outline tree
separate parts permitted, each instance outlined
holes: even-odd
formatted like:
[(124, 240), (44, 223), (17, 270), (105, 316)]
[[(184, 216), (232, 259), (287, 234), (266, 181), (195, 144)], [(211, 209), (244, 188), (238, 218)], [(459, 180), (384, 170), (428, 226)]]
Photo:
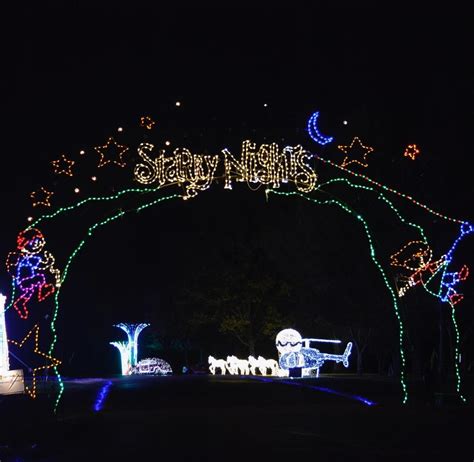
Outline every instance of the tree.
[(256, 347), (265, 339), (274, 338), (279, 330), (287, 326), (289, 321), (282, 308), (286, 303), (289, 296), (289, 285), (273, 271), (262, 253), (257, 250), (241, 245), (235, 245), (233, 256), (234, 261), (232, 267), (207, 266), (206, 270), (201, 271), (191, 286), (186, 289), (183, 303), (191, 304), (200, 308), (189, 318), (189, 323), (196, 328), (213, 325), (222, 333), (231, 335), (246, 348), (251, 355), (255, 355)]
[(369, 343), (369, 340), (371, 336), (371, 328), (357, 327), (350, 327), (350, 332), (357, 354), (357, 374), (361, 375), (363, 371), (363, 356), (366, 349)]

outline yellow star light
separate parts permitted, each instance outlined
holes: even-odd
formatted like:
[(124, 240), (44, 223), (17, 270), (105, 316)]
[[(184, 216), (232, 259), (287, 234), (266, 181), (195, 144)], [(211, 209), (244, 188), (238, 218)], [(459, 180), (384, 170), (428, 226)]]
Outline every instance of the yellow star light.
[[(346, 146), (342, 145), (339, 145), (338, 148), (339, 149), (346, 154), (346, 156), (343, 161), (341, 165), (343, 167), (347, 167), (349, 164), (354, 163), (358, 164), (364, 167), (368, 167), (367, 160), (367, 155), (375, 150), (372, 147), (364, 146), (358, 137), (354, 137), (350, 145)], [(355, 153), (359, 158), (352, 157)], [(361, 151), (362, 153), (362, 157), (360, 157)], [(348, 155), (351, 154), (351, 157)]]
[(151, 117), (147, 116), (142, 116), (140, 119), (140, 125), (145, 128), (149, 130), (151, 130), (155, 124), (155, 120), (154, 122)]
[(49, 355), (44, 353), (39, 350), (39, 326), (37, 323), (27, 334), (23, 339), (19, 342), (9, 339), (8, 341), (13, 344), (20, 348), (22, 348), (25, 343), (30, 337), (34, 339), (34, 347), (33, 351), (36, 355), (41, 356), (41, 363), (44, 363), (44, 357), (48, 361), (45, 365), (39, 366), (32, 369), (32, 385), (31, 389), (25, 385), (25, 390), (32, 398), (36, 398), (36, 373), (41, 370), (44, 370), (60, 365), (61, 361)]
[(420, 150), (418, 148), (416, 144), (412, 144), (414, 145), (408, 145), (404, 152), (404, 156), (407, 157), (408, 157), (412, 160), (415, 160), (418, 155), (420, 154)]
[(51, 205), (50, 201), (51, 197), (54, 193), (46, 190), (44, 187), (40, 187), (40, 189), (31, 193), (30, 196), (33, 201), (33, 205), (34, 207), (42, 205), (46, 207), (51, 207)]
[(126, 146), (119, 144), (110, 136), (107, 142), (104, 146), (98, 146), (93, 148), (100, 154), (100, 157), (98, 167), (102, 167), (110, 163), (114, 163), (122, 168), (126, 166), (126, 163), (123, 159), (123, 155), (129, 148)]
[(75, 163), (75, 161), (67, 159), (65, 155), (63, 154), (62, 154), (60, 159), (55, 160), (51, 162), (52, 164), (54, 169), (54, 173), (59, 174), (57, 175), (63, 174), (69, 176), (73, 176), (72, 167)]

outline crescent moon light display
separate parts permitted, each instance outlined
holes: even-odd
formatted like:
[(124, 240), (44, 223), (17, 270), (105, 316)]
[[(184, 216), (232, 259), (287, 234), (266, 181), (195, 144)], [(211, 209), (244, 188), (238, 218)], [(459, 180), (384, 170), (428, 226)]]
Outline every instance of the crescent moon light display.
[(334, 137), (326, 137), (322, 135), (318, 129), (317, 124), (317, 120), (319, 116), (319, 112), (314, 112), (308, 121), (308, 127), (307, 125), (308, 132), (311, 138), (316, 142), (321, 145), (325, 145), (333, 141)]

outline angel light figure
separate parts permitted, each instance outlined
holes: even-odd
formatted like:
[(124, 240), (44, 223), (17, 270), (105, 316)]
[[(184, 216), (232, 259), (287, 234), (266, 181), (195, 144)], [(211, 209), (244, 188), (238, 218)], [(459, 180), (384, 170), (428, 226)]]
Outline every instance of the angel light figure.
[[(13, 305), (21, 319), (27, 319), (29, 314), (28, 307), (29, 302), (36, 294), (39, 302), (41, 302), (54, 293), (55, 289), (61, 286), (61, 278), (60, 271), (55, 268), (55, 260), (52, 254), (44, 249), (45, 245), (45, 239), (42, 233), (38, 229), (30, 228), (19, 233), (17, 240), (17, 251), (9, 253), (7, 260), (7, 268), (14, 278), (15, 284), (19, 291), (19, 295), (14, 302)], [(47, 282), (47, 277), (53, 278), (54, 284)]]

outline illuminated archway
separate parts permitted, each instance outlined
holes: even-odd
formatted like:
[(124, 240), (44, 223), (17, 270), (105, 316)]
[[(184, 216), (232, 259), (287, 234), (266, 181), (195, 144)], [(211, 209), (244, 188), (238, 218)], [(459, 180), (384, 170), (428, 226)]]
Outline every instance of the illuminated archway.
[[(247, 183), (250, 187), (264, 185), (267, 198), (282, 196), (298, 198), (319, 206), (333, 205), (351, 216), (367, 241), (370, 258), (376, 267), (392, 300), (393, 311), (397, 322), (401, 364), (400, 381), (403, 402), (407, 401), (405, 337), (403, 321), (399, 309), (399, 299), (415, 287), (423, 287), (431, 296), (450, 306), (452, 323), (456, 334), (454, 362), (456, 374), (456, 389), (461, 397), (461, 380), (457, 363), (459, 336), (455, 314), (455, 305), (463, 299), (455, 287), (469, 276), (467, 267), (452, 269), (453, 256), (460, 241), (474, 230), (469, 222), (449, 217), (434, 210), (407, 195), (385, 185), (358, 171), (367, 168), (374, 149), (356, 137), (337, 146), (342, 161), (338, 163), (301, 145), (280, 147), (277, 143), (258, 144), (249, 140), (242, 141), (240, 157), (226, 147), (217, 154), (195, 154), (185, 148), (176, 148), (171, 155), (150, 142), (148, 132), (153, 129), (152, 118), (142, 117), (139, 124), (147, 134), (147, 141), (136, 142), (136, 150), (110, 136), (105, 143), (87, 151), (81, 149), (76, 160), (63, 155), (52, 162), (54, 173), (67, 181), (74, 177), (74, 166), (85, 158), (95, 156), (97, 172), (103, 168), (130, 169), (138, 187), (125, 188), (113, 194), (92, 195), (75, 203), (57, 208), (36, 218), (30, 217), (30, 224), (19, 233), (16, 248), (7, 258), (7, 269), (12, 275), (12, 290), (6, 309), (8, 315), (18, 316), (27, 326), (24, 339), (9, 339), (12, 345), (19, 347), (34, 333), (38, 339), (41, 325), (30, 314), (30, 304), (54, 300), (49, 326), (51, 337), (48, 352), (41, 352), (35, 342), (35, 351), (48, 359), (47, 365), (42, 368), (54, 370), (59, 382), (58, 402), (64, 389), (59, 370), (60, 360), (53, 356), (58, 337), (56, 324), (60, 309), (60, 294), (74, 260), (94, 232), (130, 212), (138, 213), (164, 201), (193, 199), (217, 180), (222, 178), (225, 189), (231, 189), (235, 183)], [(62, 262), (57, 263), (42, 232), (43, 226), (62, 216), (69, 215), (92, 204), (99, 204), (102, 216), (107, 209), (107, 217), (86, 225), (84, 234)], [(390, 257), (379, 254), (371, 229), (371, 216), (359, 211), (350, 203), (354, 192), (362, 192), (387, 209), (407, 232), (407, 237), (391, 247)], [(451, 224), (459, 230), (445, 252), (435, 257), (424, 228), (406, 216), (403, 210), (407, 206), (417, 208)], [(308, 123), (308, 133), (319, 149), (328, 150), (334, 138), (321, 135), (317, 126), (318, 113), (314, 113)], [(42, 186), (30, 194), (34, 207), (45, 209), (52, 208), (54, 191)], [(420, 150), (410, 145), (402, 156), (414, 162)], [(163, 195), (162, 188), (175, 186), (181, 187), (181, 193)], [(389, 273), (402, 271), (397, 285), (390, 281)], [(342, 198), (330, 190), (334, 187), (342, 188)], [(94, 170), (88, 179), (95, 183), (99, 177)], [(128, 161), (126, 156), (135, 151), (137, 156), (133, 162)], [(80, 187), (71, 184), (70, 188), (79, 193)], [(327, 179), (319, 180), (326, 173)]]

